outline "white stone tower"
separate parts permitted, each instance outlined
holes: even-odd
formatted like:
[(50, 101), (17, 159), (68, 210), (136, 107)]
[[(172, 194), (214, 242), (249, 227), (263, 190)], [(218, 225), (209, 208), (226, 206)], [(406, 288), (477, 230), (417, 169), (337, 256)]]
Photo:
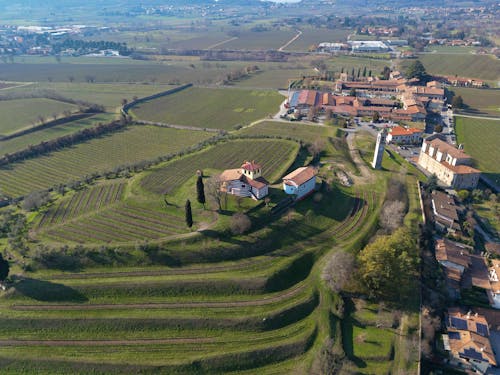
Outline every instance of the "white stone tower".
[(372, 167), (375, 169), (380, 169), (381, 167), (382, 160), (385, 147), (385, 145), (387, 134), (385, 127), (381, 132), (379, 132), (377, 136), (377, 140), (375, 149), (374, 156), (372, 163)]

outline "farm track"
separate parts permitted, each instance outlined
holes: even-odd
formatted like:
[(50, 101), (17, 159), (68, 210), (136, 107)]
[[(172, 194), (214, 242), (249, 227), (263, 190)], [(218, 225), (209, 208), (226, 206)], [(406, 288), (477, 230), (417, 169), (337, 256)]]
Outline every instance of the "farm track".
[(144, 345), (167, 344), (187, 344), (212, 343), (217, 341), (212, 338), (172, 338), (170, 339), (143, 339), (121, 340), (17, 340), (13, 339), (9, 340), (0, 340), (0, 346), (110, 346), (133, 345)]
[(281, 293), (275, 296), (254, 300), (247, 300), (230, 302), (226, 301), (216, 302), (207, 302), (203, 301), (197, 302), (186, 302), (180, 303), (176, 302), (168, 303), (145, 303), (139, 304), (135, 303), (127, 304), (81, 304), (33, 305), (11, 305), (12, 310), (26, 311), (61, 310), (101, 310), (124, 309), (164, 309), (187, 308), (231, 308), (253, 306), (261, 306), (280, 302), (301, 292), (305, 289), (305, 285), (301, 284), (288, 290), (284, 293)]

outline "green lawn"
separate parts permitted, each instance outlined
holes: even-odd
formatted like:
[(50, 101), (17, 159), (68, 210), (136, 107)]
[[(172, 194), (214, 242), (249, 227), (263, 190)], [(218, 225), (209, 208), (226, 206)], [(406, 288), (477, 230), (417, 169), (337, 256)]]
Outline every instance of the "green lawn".
[(462, 96), (466, 108), (462, 111), (474, 114), (496, 116), (500, 116), (500, 90), (484, 89), (479, 89), (455, 87), (450, 87), (449, 90), (453, 92), (455, 96)]
[[(420, 55), (419, 58), (424, 65), (427, 71), (431, 74), (452, 75), (457, 75), (463, 77), (473, 78), (485, 80), (492, 84), (495, 88), (500, 74), (500, 65), (494, 57), (487, 55), (475, 55), (471, 54), (463, 55), (452, 55), (433, 53), (429, 54)], [(405, 62), (405, 66), (410, 62)]]
[(278, 112), (280, 103), (285, 99), (276, 92), (268, 91), (233, 89), (216, 89), (193, 87), (177, 93), (140, 104), (132, 108), (132, 113), (139, 119), (173, 124), (193, 126), (201, 128), (213, 128), (230, 130), (239, 125), (244, 125), (268, 115)]
[(330, 135), (331, 137), (335, 129), (328, 127), (316, 126), (293, 122), (264, 121), (254, 125), (240, 130), (237, 134), (252, 135), (275, 136), (284, 138), (289, 137), (297, 140), (301, 140), (305, 143), (311, 143), (318, 139), (323, 139)]
[(107, 123), (114, 119), (116, 114), (104, 113), (103, 114), (99, 114), (86, 118), (70, 122), (24, 135), (3, 141), (0, 140), (0, 154), (12, 153), (28, 147), (30, 145), (35, 145), (45, 141), (70, 134), (79, 131), (83, 129), (92, 127), (100, 123)]
[(456, 123), (457, 143), (464, 145), (464, 150), (474, 158), (478, 168), (498, 186), (500, 186), (500, 166), (498, 162), (500, 159), (500, 149), (498, 146), (498, 141), (500, 138), (500, 121), (473, 118), (457, 117), (455, 119)]
[(209, 133), (198, 131), (192, 131), (162, 128), (151, 126), (131, 126), (121, 131), (107, 135), (46, 155), (14, 164), (0, 170), (0, 189), (10, 196), (17, 196), (26, 194), (34, 190), (46, 189), (60, 183), (65, 183), (95, 172), (101, 172), (131, 163), (155, 158), (159, 156), (179, 151), (210, 137)]
[(74, 105), (44, 98), (35, 98), (33, 99), (21, 99), (0, 101), (0, 135), (8, 135), (24, 128), (28, 128), (39, 123), (39, 116), (43, 116), (44, 121), (51, 120), (54, 114), (60, 116), (65, 110), (76, 111), (78, 108)]

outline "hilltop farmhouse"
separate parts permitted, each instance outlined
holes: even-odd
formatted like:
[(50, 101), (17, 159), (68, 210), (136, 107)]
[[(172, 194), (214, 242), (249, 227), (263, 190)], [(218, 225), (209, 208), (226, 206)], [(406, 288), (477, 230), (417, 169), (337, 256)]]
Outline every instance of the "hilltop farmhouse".
[(250, 197), (257, 200), (263, 198), (268, 195), (269, 182), (262, 176), (262, 166), (254, 162), (245, 161), (239, 169), (230, 169), (226, 170), (220, 175), (221, 185), (221, 191), (234, 195), (242, 197)]
[(436, 175), (438, 179), (443, 185), (448, 186), (454, 189), (474, 189), (478, 184), (481, 172), (470, 166), (473, 159), (462, 150), (458, 149), (442, 140), (438, 135), (433, 135), (424, 140), (418, 160), (418, 165), (430, 173)]

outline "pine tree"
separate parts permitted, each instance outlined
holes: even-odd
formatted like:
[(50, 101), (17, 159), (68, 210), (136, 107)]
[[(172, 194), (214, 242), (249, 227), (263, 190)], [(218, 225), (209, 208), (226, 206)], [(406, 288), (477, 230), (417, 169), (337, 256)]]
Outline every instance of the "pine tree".
[(190, 200), (189, 199), (186, 201), (185, 208), (185, 217), (186, 225), (190, 228), (192, 227), (193, 223), (192, 213)]
[(205, 206), (206, 200), (205, 196), (203, 180), (202, 176), (199, 176), (197, 180), (196, 188), (197, 190), (197, 201), (204, 206)]
[(8, 276), (10, 269), (10, 267), (8, 261), (3, 258), (2, 254), (0, 254), (0, 281), (5, 281), (5, 280)]

